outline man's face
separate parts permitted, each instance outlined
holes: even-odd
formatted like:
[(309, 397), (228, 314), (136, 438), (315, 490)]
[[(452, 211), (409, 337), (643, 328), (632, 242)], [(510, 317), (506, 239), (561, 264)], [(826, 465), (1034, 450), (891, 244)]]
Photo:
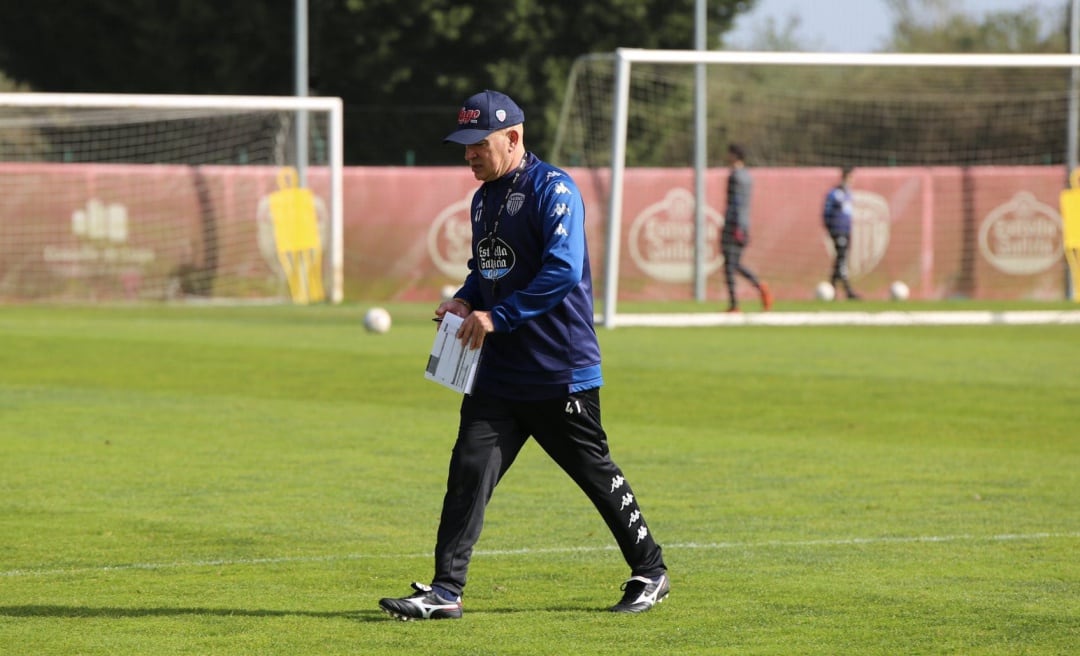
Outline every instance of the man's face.
[(517, 137), (510, 128), (492, 133), (485, 140), (465, 146), (465, 158), (477, 180), (485, 182), (495, 180), (509, 172), (513, 165), (512, 159)]

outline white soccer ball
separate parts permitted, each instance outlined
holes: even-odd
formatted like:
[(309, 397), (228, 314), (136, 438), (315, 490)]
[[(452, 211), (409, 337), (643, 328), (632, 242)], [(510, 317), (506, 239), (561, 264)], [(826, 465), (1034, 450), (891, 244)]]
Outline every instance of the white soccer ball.
[(441, 289), (441, 300), (446, 301), (453, 299), (454, 295), (457, 291), (458, 287), (454, 285), (446, 284)]
[(823, 281), (818, 283), (815, 289), (815, 297), (821, 301), (833, 301), (836, 296), (836, 290), (831, 283)]
[(375, 307), (368, 310), (364, 317), (363, 323), (366, 330), (369, 332), (381, 334), (388, 332), (391, 327), (392, 321), (390, 313), (386, 309), (379, 307)]
[(890, 284), (889, 290), (890, 298), (895, 301), (903, 301), (909, 299), (910, 291), (907, 285), (901, 281), (895, 281)]

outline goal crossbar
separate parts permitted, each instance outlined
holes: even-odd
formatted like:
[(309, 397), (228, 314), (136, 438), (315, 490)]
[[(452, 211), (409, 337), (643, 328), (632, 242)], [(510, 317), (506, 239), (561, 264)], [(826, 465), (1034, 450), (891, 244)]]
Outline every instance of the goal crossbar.
[(615, 59), (629, 63), (679, 63), (779, 65), (872, 66), (879, 67), (973, 67), (1062, 68), (1080, 67), (1080, 55), (1060, 54), (983, 54), (881, 53), (792, 52), (748, 51), (656, 50), (629, 48), (620, 48), (615, 51)]
[(0, 93), (0, 104), (7, 106), (38, 107), (57, 106), (84, 107), (211, 109), (264, 109), (288, 111), (317, 110), (330, 112), (341, 111), (342, 103), (340, 98), (324, 97), (221, 95), (66, 93), (35, 92), (31, 93)]

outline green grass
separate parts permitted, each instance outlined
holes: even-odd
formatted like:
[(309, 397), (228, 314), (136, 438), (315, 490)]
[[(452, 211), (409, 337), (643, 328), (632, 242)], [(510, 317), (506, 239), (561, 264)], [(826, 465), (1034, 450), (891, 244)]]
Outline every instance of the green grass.
[(428, 580), (446, 466), (456, 427), (458, 397), (421, 376), (432, 334), (429, 305), (390, 305), (396, 324), (388, 336), (366, 335), (360, 327), (363, 305), (308, 308), (0, 308), (0, 646), (9, 654), (474, 654), (478, 655), (835, 654), (1068, 654), (1080, 643), (1080, 380), (1080, 330), (1077, 326), (629, 328), (600, 332), (605, 358), (604, 418), (615, 458), (626, 472), (671, 566), (672, 595), (652, 612), (634, 618), (605, 613), (628, 572), (599, 518), (573, 484), (531, 443), (497, 490), (470, 574), (463, 621), (405, 624), (379, 613), (377, 598), (406, 594), (409, 580)]

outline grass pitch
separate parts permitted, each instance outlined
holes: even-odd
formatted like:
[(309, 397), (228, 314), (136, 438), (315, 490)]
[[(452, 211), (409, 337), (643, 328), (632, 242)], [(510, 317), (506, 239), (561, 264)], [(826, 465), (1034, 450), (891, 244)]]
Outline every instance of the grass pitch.
[(422, 378), (432, 334), (431, 306), (390, 305), (395, 323), (389, 335), (367, 335), (360, 326), (365, 306), (307, 308), (0, 308), (0, 643), (9, 654), (600, 654), (1067, 654), (1080, 642), (1080, 392), (1077, 385), (1080, 331), (1075, 325), (1004, 326), (629, 328), (600, 332), (605, 359), (604, 418), (615, 459), (625, 469), (671, 567), (672, 597), (651, 612), (634, 618), (606, 613), (628, 572), (599, 517), (572, 483), (531, 443), (497, 490), (474, 559), (461, 622), (399, 623), (377, 611), (377, 598), (406, 594), (410, 580), (428, 581), (446, 467), (456, 427), (458, 396)]

